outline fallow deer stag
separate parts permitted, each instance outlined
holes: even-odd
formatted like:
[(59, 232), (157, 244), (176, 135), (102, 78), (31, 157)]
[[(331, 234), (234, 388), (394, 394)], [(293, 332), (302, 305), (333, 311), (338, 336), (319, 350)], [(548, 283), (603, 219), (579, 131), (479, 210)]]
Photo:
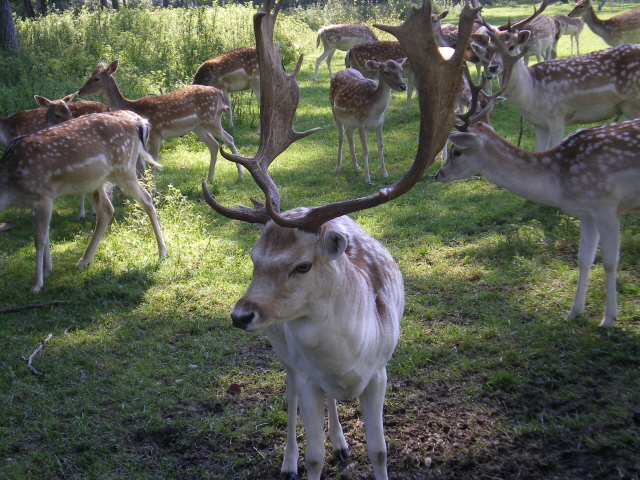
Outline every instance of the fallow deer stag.
[(377, 37), (369, 27), (363, 25), (353, 24), (337, 24), (324, 27), (318, 30), (316, 48), (323, 44), (323, 51), (316, 61), (316, 63), (313, 80), (317, 81), (319, 67), (323, 59), (326, 59), (328, 69), (330, 78), (333, 77), (331, 69), (331, 60), (336, 50), (347, 51), (359, 43), (366, 41), (378, 41)]
[(582, 17), (584, 21), (594, 33), (602, 38), (607, 45), (614, 46), (630, 43), (640, 43), (640, 9), (636, 9), (626, 12), (621, 13), (605, 20), (598, 18), (593, 9), (592, 0), (578, 0), (574, 7), (568, 15), (570, 17)]
[(549, 60), (528, 67), (517, 57), (511, 56), (510, 51), (516, 51), (527, 42), (529, 35), (527, 30), (511, 34), (506, 44), (492, 32), (473, 36), (473, 46), (481, 51), (480, 56), (489, 59), (488, 75), (502, 75), (510, 71), (510, 78), (503, 95), (512, 102), (524, 119), (534, 126), (536, 137), (536, 150), (541, 151), (558, 144), (565, 136), (565, 125), (593, 123), (609, 119), (617, 115), (624, 114), (630, 119), (640, 116), (640, 86), (637, 81), (637, 75), (629, 73), (629, 66), (640, 64), (640, 45), (629, 44), (570, 58)]
[(384, 164), (382, 133), (384, 120), (389, 105), (391, 90), (404, 91), (408, 88), (402, 79), (402, 66), (407, 58), (402, 58), (397, 62), (393, 60), (378, 62), (368, 59), (365, 67), (378, 72), (378, 83), (365, 77), (357, 70), (348, 68), (340, 71), (333, 77), (330, 84), (329, 97), (335, 125), (338, 131), (338, 159), (335, 171), (340, 171), (342, 167), (342, 159), (345, 127), (351, 155), (352, 167), (356, 170), (360, 170), (356, 158), (353, 137), (354, 129), (358, 130), (362, 147), (364, 163), (364, 179), (365, 183), (371, 183), (369, 167), (369, 153), (366, 135), (366, 128), (374, 128), (376, 132), (377, 143), (381, 174), (383, 178), (389, 177)]
[(234, 125), (233, 122), (231, 104), (229, 96), (229, 92), (237, 92), (251, 89), (259, 102), (260, 98), (260, 82), (257, 53), (255, 46), (251, 46), (233, 50), (214, 57), (201, 64), (196, 72), (192, 84), (197, 85), (206, 85), (221, 89), (225, 102), (229, 107), (226, 111), (227, 120), (232, 129)]
[(579, 50), (579, 37), (584, 27), (584, 22), (582, 18), (575, 18), (560, 14), (556, 14), (553, 18), (556, 22), (557, 26), (556, 43), (562, 35), (569, 35), (570, 39), (571, 55), (573, 55), (573, 46), (575, 41), (577, 55), (580, 55)]
[(36, 274), (30, 291), (37, 292), (43, 287), (44, 276), (52, 271), (49, 238), (49, 227), (54, 200), (61, 196), (91, 193), (90, 200), (97, 213), (96, 227), (84, 255), (77, 263), (78, 268), (89, 264), (113, 214), (113, 208), (104, 189), (105, 182), (111, 182), (117, 185), (138, 202), (149, 216), (156, 238), (160, 257), (166, 257), (166, 249), (150, 195), (139, 185), (136, 175), (136, 164), (138, 155), (144, 155), (151, 164), (159, 166), (144, 149), (143, 140), (148, 134), (149, 123), (141, 117), (128, 112), (126, 117), (105, 113), (83, 116), (17, 139), (8, 147), (0, 161), (0, 211), (12, 206), (32, 208), (35, 213)]
[[(211, 207), (227, 217), (257, 224), (262, 234), (250, 252), (254, 263), (253, 279), (243, 297), (236, 303), (231, 315), (234, 325), (246, 331), (264, 330), (287, 373), (288, 429), (282, 472), (282, 479), (296, 479), (299, 454), (296, 429), (297, 411), (299, 405), (307, 443), (305, 458), (309, 480), (319, 480), (325, 462), (324, 435), (324, 410), (326, 401), (329, 419), (329, 434), (334, 452), (343, 458), (349, 453), (338, 417), (335, 400), (359, 397), (366, 429), (367, 449), (377, 480), (387, 480), (386, 447), (383, 428), (383, 408), (386, 385), (386, 365), (396, 345), (404, 301), (402, 278), (395, 262), (384, 248), (344, 215), (383, 204), (405, 193), (417, 183), (442, 147), (455, 122), (454, 107), (461, 80), (464, 48), (460, 47), (448, 62), (439, 55), (430, 25), (431, 3), (427, 0), (399, 27), (379, 27), (395, 35), (403, 45), (416, 74), (421, 114), (419, 141), (415, 161), (408, 173), (396, 183), (369, 196), (311, 208), (297, 208), (281, 214), (279, 193), (267, 170), (272, 161), (295, 141), (315, 131), (295, 132), (293, 121), (301, 93), (295, 79), (301, 64), (301, 58), (291, 76), (285, 73), (272, 42), (273, 28), (282, 0), (271, 10), (271, 0), (254, 17), (261, 74), (261, 113), (263, 127), (258, 152), (254, 158), (245, 158), (222, 151), (222, 155), (247, 167), (267, 198), (265, 203), (254, 202), (254, 208), (233, 209), (223, 206), (212, 197), (203, 181), (203, 194)], [(465, 5), (461, 14), (461, 38), (468, 38), (476, 11)]]
[[(9, 116), (0, 118), (0, 144), (5, 147), (17, 136), (27, 135), (43, 129), (48, 126), (46, 118), (47, 108), (38, 108), (17, 112)], [(108, 107), (100, 102), (90, 101), (83, 101), (71, 102), (76, 93), (64, 97), (66, 98), (62, 99), (67, 103), (72, 117), (78, 117), (82, 115), (93, 113), (100, 113), (108, 111)], [(64, 115), (67, 113), (62, 108), (58, 108), (52, 115)], [(68, 119), (61, 117), (59, 123)]]
[[(81, 97), (102, 94), (111, 110), (130, 110), (148, 119), (151, 126), (149, 138), (149, 154), (157, 161), (162, 140), (179, 136), (192, 132), (209, 148), (211, 158), (207, 180), (213, 180), (219, 145), (214, 136), (223, 140), (233, 152), (237, 152), (233, 139), (221, 126), (221, 115), (229, 108), (226, 104), (221, 91), (216, 88), (202, 85), (193, 85), (165, 94), (144, 97), (137, 100), (128, 100), (122, 95), (113, 76), (117, 70), (119, 61), (115, 59), (109, 66), (100, 60), (97, 68), (78, 92)], [(242, 168), (238, 165), (238, 177), (243, 178)]]
[(448, 159), (436, 174), (437, 182), (447, 183), (482, 173), (488, 181), (530, 200), (558, 207), (580, 219), (579, 275), (576, 293), (568, 318), (573, 319), (584, 312), (586, 291), (589, 273), (600, 240), (606, 279), (606, 308), (600, 327), (612, 326), (617, 316), (616, 275), (619, 247), (620, 215), (640, 210), (640, 160), (637, 155), (640, 145), (640, 118), (577, 131), (548, 151), (531, 153), (512, 145), (502, 138), (489, 126), (481, 122), (467, 122), (458, 127), (460, 131), (449, 136), (452, 146)]

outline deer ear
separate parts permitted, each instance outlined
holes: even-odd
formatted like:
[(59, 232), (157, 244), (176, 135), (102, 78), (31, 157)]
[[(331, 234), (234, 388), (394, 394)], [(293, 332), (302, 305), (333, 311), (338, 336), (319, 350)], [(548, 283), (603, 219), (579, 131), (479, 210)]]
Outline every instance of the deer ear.
[(34, 95), (34, 99), (35, 99), (37, 103), (43, 107), (47, 107), (51, 104), (50, 100), (49, 100), (44, 97), (38, 95)]
[(471, 37), (470, 42), (472, 47), (477, 46), (482, 48), (486, 48), (488, 45), (490, 41), (490, 37), (488, 34), (484, 33), (476, 33), (471, 35)]
[(332, 260), (337, 260), (345, 251), (348, 245), (348, 241), (345, 236), (335, 230), (329, 229), (322, 235), (321, 242), (323, 253)]
[(454, 132), (449, 135), (448, 140), (454, 145), (459, 148), (464, 149), (480, 146), (482, 143), (479, 137), (473, 133), (467, 132)]
[(531, 36), (531, 31), (527, 30), (521, 30), (520, 32), (519, 30), (517, 37), (517, 41), (518, 45), (522, 46), (526, 44), (529, 40)]
[(370, 70), (375, 71), (379, 70), (380, 64), (377, 62), (373, 60), (367, 60), (365, 64), (366, 67)]
[(77, 92), (75, 92), (66, 96), (62, 99), (64, 103), (71, 103), (75, 96), (76, 96)]
[(116, 59), (109, 65), (107, 69), (107, 73), (112, 74), (116, 72), (118, 68), (119, 61), (120, 60)]
[(442, 12), (439, 16), (438, 14), (439, 19), (443, 19), (447, 16), (449, 12), (447, 11)]

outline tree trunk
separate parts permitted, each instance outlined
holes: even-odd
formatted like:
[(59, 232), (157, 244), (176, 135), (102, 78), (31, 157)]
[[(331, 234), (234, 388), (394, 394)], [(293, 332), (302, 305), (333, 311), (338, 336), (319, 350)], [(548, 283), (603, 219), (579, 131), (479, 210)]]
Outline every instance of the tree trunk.
[(7, 49), (18, 50), (19, 47), (12, 15), (10, 0), (0, 0), (0, 48)]
[(46, 16), (47, 14), (47, 0), (40, 0), (40, 5), (41, 15)]
[(114, 10), (119, 10), (119, 4), (118, 0), (112, 0), (112, 6)]
[(32, 19), (35, 18), (36, 14), (35, 15), (35, 10), (31, 1), (32, 0), (25, 0), (23, 1), (27, 17)]
[(100, 0), (101, 7), (107, 9), (108, 9), (108, 4), (107, 0)]

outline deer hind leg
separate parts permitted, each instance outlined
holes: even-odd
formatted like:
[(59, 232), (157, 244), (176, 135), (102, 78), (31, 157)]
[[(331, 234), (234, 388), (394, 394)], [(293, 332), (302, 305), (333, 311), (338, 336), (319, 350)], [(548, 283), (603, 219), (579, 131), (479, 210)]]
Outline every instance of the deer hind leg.
[(226, 90), (221, 90), (223, 95), (224, 101), (227, 107), (229, 107), (225, 110), (225, 114), (228, 122), (231, 129), (234, 129), (233, 117), (231, 104), (229, 94), (229, 92), (225, 89)]
[[(260, 82), (259, 78), (255, 78), (250, 82), (250, 86), (258, 102), (258, 105), (260, 105)], [(258, 134), (262, 133), (261, 132), (261, 125), (259, 120), (256, 132)]]
[(605, 313), (600, 325), (602, 327), (608, 327), (613, 324), (617, 316), (617, 303), (616, 280), (617, 266), (619, 254), (619, 247), (620, 225), (619, 219), (615, 212), (608, 215), (604, 215), (598, 219), (598, 229), (600, 233), (601, 251), (602, 262), (605, 271), (606, 299)]
[(585, 302), (586, 292), (590, 270), (594, 260), (599, 239), (599, 232), (595, 221), (590, 218), (584, 218), (580, 220), (580, 242), (578, 258), (579, 274), (577, 288), (572, 307), (567, 318), (572, 319), (583, 313), (585, 309)]
[(361, 170), (361, 169), (357, 162), (354, 143), (353, 134), (355, 127), (346, 127), (346, 133), (350, 151), (352, 166), (353, 169), (357, 171)]
[(349, 455), (349, 451), (340, 422), (337, 410), (336, 400), (333, 398), (327, 397), (328, 427), (328, 431), (335, 458), (340, 461), (345, 461)]
[(77, 217), (77, 219), (81, 219), (85, 218), (85, 196), (83, 193), (79, 198), (79, 209)]
[(376, 480), (387, 480), (387, 450), (384, 436), (383, 419), (383, 408), (386, 389), (386, 372), (383, 367), (372, 379), (364, 390), (360, 397), (360, 401), (365, 428), (366, 441), (368, 454), (370, 460), (373, 466), (374, 474)]
[(384, 161), (383, 148), (382, 132), (383, 128), (383, 123), (379, 123), (381, 124), (376, 128), (376, 134), (377, 144), (379, 156), (380, 168), (381, 174), (383, 178), (388, 178), (388, 173), (386, 169)]
[(330, 77), (331, 79), (331, 75), (330, 64), (331, 58), (335, 49), (332, 49), (328, 47), (324, 46), (323, 51), (316, 61), (315, 71), (314, 72), (313, 81), (317, 81), (319, 68), (320, 65), (323, 60), (328, 57), (327, 61), (329, 69)]
[(30, 292), (35, 293), (40, 291), (43, 285), (44, 277), (51, 272), (52, 266), (50, 252), (49, 229), (52, 211), (53, 202), (46, 201), (35, 208), (35, 235), (34, 239), (36, 255), (36, 267), (34, 280)]
[(128, 195), (135, 199), (149, 217), (157, 241), (159, 256), (164, 259), (167, 255), (167, 250), (163, 238), (151, 196), (148, 192), (141, 187), (135, 176), (136, 175), (128, 176), (121, 178), (116, 182)]
[(407, 97), (405, 107), (405, 113), (409, 113), (410, 107), (410, 103), (413, 91), (414, 85), (414, 80), (413, 75), (408, 75), (407, 84)]
[(338, 157), (336, 166), (334, 172), (335, 173), (339, 172), (342, 168), (343, 149), (344, 139), (344, 127), (341, 122), (334, 118), (334, 122), (336, 126), (338, 134)]
[[(237, 154), (237, 149), (236, 149), (233, 137), (224, 130), (221, 125), (212, 124), (205, 127), (200, 126), (195, 128), (194, 131), (201, 141), (206, 144), (209, 149), (211, 157), (209, 172), (207, 178), (209, 182), (213, 181), (215, 167), (217, 159), (217, 154), (220, 146), (214, 137), (220, 139), (229, 146), (233, 154)], [(240, 164), (236, 164), (238, 173), (238, 178), (243, 179), (244, 175), (242, 166)]]
[(103, 184), (99, 189), (92, 193), (89, 198), (96, 212), (96, 225), (88, 246), (82, 258), (77, 262), (76, 267), (80, 268), (88, 265), (94, 256), (98, 245), (113, 215), (114, 211), (113, 207), (105, 191), (105, 187)]

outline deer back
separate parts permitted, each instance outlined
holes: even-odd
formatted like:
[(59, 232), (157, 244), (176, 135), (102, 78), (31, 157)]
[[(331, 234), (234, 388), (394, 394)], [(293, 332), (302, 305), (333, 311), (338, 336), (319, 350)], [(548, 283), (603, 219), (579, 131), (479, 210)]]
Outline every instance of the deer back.
[(231, 92), (245, 90), (250, 88), (250, 79), (259, 79), (259, 72), (257, 52), (255, 46), (251, 46), (233, 50), (212, 58), (201, 64), (196, 72), (192, 84), (207, 85)]
[(377, 37), (373, 31), (368, 27), (364, 25), (354, 24), (334, 24), (322, 28), (318, 31), (316, 48), (322, 43), (325, 48), (334, 48), (342, 50), (347, 50), (355, 45), (364, 41), (378, 41)]

